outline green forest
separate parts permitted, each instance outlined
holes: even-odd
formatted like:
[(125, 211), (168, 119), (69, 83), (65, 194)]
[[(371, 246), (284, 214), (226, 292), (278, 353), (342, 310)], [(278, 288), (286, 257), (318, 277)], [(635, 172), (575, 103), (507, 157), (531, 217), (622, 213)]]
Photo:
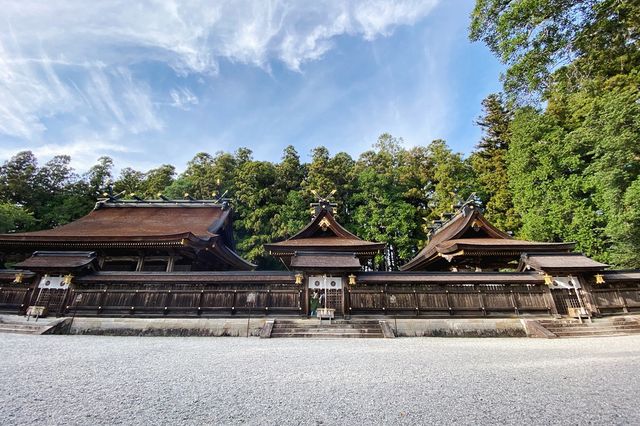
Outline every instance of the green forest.
[(381, 134), (370, 150), (354, 158), (344, 152), (332, 153), (322, 146), (313, 149), (310, 162), (303, 164), (294, 146), (286, 147), (279, 162), (257, 161), (248, 147), (233, 152), (197, 153), (179, 175), (170, 163), (145, 172), (124, 167), (116, 177), (112, 158), (102, 157), (81, 176), (72, 170), (69, 156), (58, 156), (43, 164), (29, 151), (18, 153), (0, 167), (0, 232), (18, 232), (55, 227), (87, 214), (104, 193), (123, 193), (125, 198), (183, 198), (186, 194), (199, 199), (212, 199), (226, 194), (232, 201), (238, 253), (263, 268), (279, 267), (264, 251), (263, 244), (288, 238), (310, 220), (309, 202), (334, 190), (331, 200), (338, 204), (338, 220), (358, 236), (368, 240), (386, 242), (388, 252), (377, 260), (379, 270), (394, 270), (414, 256), (427, 240), (427, 227), (460, 200), (472, 196), (484, 206), (486, 216), (498, 226), (520, 238), (541, 241), (574, 241), (578, 251), (617, 267), (640, 267), (640, 17), (640, 1), (628, 0), (477, 0), (469, 25), (470, 41), (484, 43), (505, 65), (502, 92), (489, 95), (482, 103), (482, 115), (476, 120), (483, 133), (468, 157), (452, 151), (443, 139), (407, 149), (400, 135)]

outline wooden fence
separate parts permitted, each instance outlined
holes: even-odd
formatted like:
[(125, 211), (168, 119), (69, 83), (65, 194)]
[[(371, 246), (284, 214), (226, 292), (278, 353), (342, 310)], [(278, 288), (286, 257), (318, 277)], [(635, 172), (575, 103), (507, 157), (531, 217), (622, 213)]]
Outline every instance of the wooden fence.
[(15, 314), (20, 314), (25, 312), (26, 310), (33, 291), (31, 287), (15, 285), (4, 285), (0, 287), (0, 312)]
[(222, 288), (216, 287), (193, 289), (169, 289), (165, 288), (147, 289), (116, 288), (92, 289), (75, 288), (69, 295), (66, 311), (73, 314), (116, 316), (127, 315), (150, 316), (202, 316), (246, 314), (250, 311), (256, 314), (278, 314), (299, 315), (303, 309), (301, 303), (303, 293), (299, 286), (274, 289), (256, 288)]
[[(281, 280), (272, 274), (268, 281), (261, 281), (234, 283), (218, 276), (215, 282), (204, 276), (198, 276), (199, 282), (172, 282), (170, 276), (159, 282), (121, 282), (115, 276), (107, 282), (75, 284), (68, 290), (56, 290), (61, 293), (45, 298), (50, 314), (90, 316), (170, 316), (179, 317), (248, 315), (274, 315), (303, 316), (307, 314), (307, 293), (303, 285), (295, 285), (292, 280)], [(342, 300), (345, 315), (390, 315), (404, 317), (464, 317), (550, 315), (561, 311), (547, 286), (538, 282), (499, 283), (487, 282), (487, 278), (471, 278), (463, 282), (445, 282), (454, 277), (437, 277), (438, 282), (430, 283), (418, 277), (400, 283), (388, 281), (386, 277), (378, 278), (384, 282), (359, 284), (345, 289)], [(640, 281), (625, 280), (598, 286), (590, 285), (583, 290), (583, 296), (589, 296), (593, 307), (602, 315), (640, 312)], [(24, 314), (28, 306), (42, 299), (33, 283), (15, 284), (7, 282), (0, 284), (0, 313)]]
[(593, 301), (602, 315), (611, 314), (640, 312), (640, 282), (620, 282), (622, 283), (610, 284), (605, 287), (595, 287), (590, 290)]
[(541, 285), (477, 284), (445, 284), (419, 285), (397, 287), (369, 287), (365, 289), (352, 289), (348, 290), (349, 311), (352, 315), (367, 314), (389, 314), (405, 316), (486, 316), (490, 315), (507, 316), (526, 314), (551, 314), (553, 303), (548, 289)]

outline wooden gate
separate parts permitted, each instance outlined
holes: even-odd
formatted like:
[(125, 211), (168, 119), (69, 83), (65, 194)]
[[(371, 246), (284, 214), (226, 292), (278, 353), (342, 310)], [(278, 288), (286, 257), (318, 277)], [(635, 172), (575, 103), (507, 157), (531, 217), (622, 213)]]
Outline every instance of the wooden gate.
[(65, 307), (65, 302), (67, 294), (67, 290), (60, 289), (40, 288), (36, 298), (32, 303), (33, 305), (46, 307), (49, 315), (56, 315), (63, 312)]
[(568, 314), (568, 308), (580, 308), (580, 303), (578, 298), (574, 290), (570, 289), (552, 289), (551, 291), (555, 305), (559, 315), (564, 315)]
[(335, 315), (344, 315), (343, 306), (343, 299), (344, 297), (342, 289), (326, 289), (327, 304), (327, 308), (335, 309)]

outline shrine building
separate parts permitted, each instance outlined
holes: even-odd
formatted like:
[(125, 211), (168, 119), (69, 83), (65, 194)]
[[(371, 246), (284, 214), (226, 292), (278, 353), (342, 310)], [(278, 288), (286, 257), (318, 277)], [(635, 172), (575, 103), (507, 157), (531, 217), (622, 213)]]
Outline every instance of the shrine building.
[(467, 203), (437, 222), (424, 247), (416, 247), (416, 256), (396, 271), (372, 271), (372, 259), (386, 250), (384, 242), (365, 241), (347, 230), (336, 219), (334, 205), (324, 198), (313, 204), (313, 214), (309, 223), (292, 237), (264, 245), (265, 251), (280, 261), (284, 270), (261, 271), (235, 253), (231, 207), (228, 203), (196, 200), (127, 200), (109, 199), (98, 202), (92, 212), (76, 221), (48, 230), (0, 235), (0, 256), (5, 269), (0, 269), (0, 312), (24, 315), (36, 311), (40, 314), (115, 317), (230, 317), (250, 314), (276, 318), (307, 318), (313, 311), (313, 297), (322, 293), (321, 308), (335, 318), (384, 318), (390, 316), (403, 318), (604, 316), (640, 311), (640, 271), (612, 271), (605, 265), (574, 251), (574, 243), (522, 241), (493, 226), (474, 203)]

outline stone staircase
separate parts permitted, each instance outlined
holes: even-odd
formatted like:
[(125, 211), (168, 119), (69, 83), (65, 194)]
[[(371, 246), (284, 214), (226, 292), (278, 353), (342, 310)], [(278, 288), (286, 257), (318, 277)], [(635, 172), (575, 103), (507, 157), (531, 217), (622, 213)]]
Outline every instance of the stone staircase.
[(27, 317), (14, 315), (10, 316), (6, 315), (2, 315), (0, 318), (0, 333), (29, 334), (33, 335), (48, 334), (52, 333), (65, 319), (49, 319), (42, 318), (37, 321), (37, 323), (33, 317), (28, 322), (26, 318)]
[(620, 336), (634, 334), (640, 334), (640, 316), (624, 316), (626, 317), (597, 318), (591, 323), (586, 319), (582, 324), (576, 319), (538, 320), (539, 324), (557, 337), (589, 337)]
[(333, 320), (330, 324), (328, 320), (322, 321), (315, 319), (290, 319), (285, 320), (275, 320), (268, 335), (264, 335), (261, 337), (280, 338), (308, 338), (323, 339), (346, 338), (374, 338), (395, 337), (391, 328), (387, 325), (385, 321), (375, 320)]

